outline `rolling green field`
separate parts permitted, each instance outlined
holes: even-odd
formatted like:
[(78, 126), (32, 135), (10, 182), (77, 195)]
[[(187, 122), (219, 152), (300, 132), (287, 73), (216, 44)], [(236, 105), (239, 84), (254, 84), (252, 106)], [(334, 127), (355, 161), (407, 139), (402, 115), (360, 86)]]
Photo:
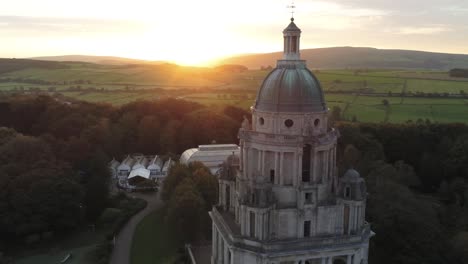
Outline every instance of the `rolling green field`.
[[(100, 102), (121, 105), (138, 100), (155, 100), (170, 97), (194, 101), (206, 105), (233, 105), (246, 109), (252, 106), (257, 91), (268, 72), (263, 70), (233, 71), (224, 71), (213, 68), (182, 67), (168, 64), (158, 65), (102, 65), (86, 63), (64, 63), (62, 68), (28, 68), (0, 74), (0, 91), (48, 92), (52, 94), (60, 93), (65, 97), (92, 102)], [(466, 99), (446, 97), (462, 94), (468, 94), (468, 79), (450, 77), (447, 72), (420, 70), (315, 70), (314, 72), (321, 83), (329, 108), (340, 107), (344, 118), (350, 120), (354, 119), (365, 122), (394, 122), (399, 123), (421, 119), (436, 122), (468, 122), (468, 103)], [(441, 97), (398, 97), (402, 92), (408, 95), (421, 94), (427, 95), (436, 93)], [(385, 107), (382, 102), (385, 98), (390, 103)]]
[[(66, 90), (71, 87), (85, 89), (89, 88), (110, 90), (119, 89), (137, 89), (154, 88), (177, 89), (201, 89), (206, 88), (229, 89), (238, 89), (257, 90), (269, 71), (259, 70), (252, 70), (241, 72), (225, 71), (209, 68), (182, 67), (174, 65), (102, 65), (86, 63), (63, 63), (63, 68), (52, 69), (30, 68), (0, 74), (0, 79), (9, 79), (10, 81), (0, 83), (0, 90), (5, 91), (22, 88), (26, 91), (30, 88), (38, 88), (45, 91), (52, 86), (58, 91)], [(351, 92), (364, 91), (378, 93), (399, 93), (403, 92), (446, 93), (457, 94), (461, 91), (468, 93), (468, 79), (450, 77), (447, 72), (429, 71), (375, 70), (314, 70), (316, 75), (320, 81), (325, 91), (340, 91)], [(48, 83), (28, 83), (28, 80), (40, 80)]]

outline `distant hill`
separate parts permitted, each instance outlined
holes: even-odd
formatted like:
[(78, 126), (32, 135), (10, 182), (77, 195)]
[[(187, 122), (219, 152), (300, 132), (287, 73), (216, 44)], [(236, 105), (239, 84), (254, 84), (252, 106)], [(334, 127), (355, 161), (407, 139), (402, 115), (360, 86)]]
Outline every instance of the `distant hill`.
[[(454, 68), (468, 68), (468, 55), (458, 54), (451, 54), (403, 50), (391, 50), (370, 48), (348, 47), (335, 47), (333, 48), (305, 49), (301, 51), (301, 55), (302, 59), (306, 60), (310, 68), (334, 69), (357, 68), (388, 68), (393, 69), (397, 68), (406, 69), (423, 69), (446, 70)], [(276, 52), (274, 53), (242, 55), (225, 59), (219, 62), (221, 64), (237, 64), (246, 66), (251, 69), (255, 69), (263, 67), (272, 66), (276, 65), (276, 61), (282, 57), (282, 52)]]
[(31, 68), (52, 69), (69, 68), (69, 66), (55, 61), (43, 61), (27, 59), (12, 59), (0, 58), (0, 74)]
[(82, 62), (86, 62), (100, 64), (120, 65), (125, 64), (161, 64), (166, 62), (160, 61), (151, 61), (134, 59), (126, 58), (111, 56), (100, 56), (78, 55), (65, 55), (61, 56), (52, 56), (34, 57), (28, 59), (47, 61), (63, 61)]

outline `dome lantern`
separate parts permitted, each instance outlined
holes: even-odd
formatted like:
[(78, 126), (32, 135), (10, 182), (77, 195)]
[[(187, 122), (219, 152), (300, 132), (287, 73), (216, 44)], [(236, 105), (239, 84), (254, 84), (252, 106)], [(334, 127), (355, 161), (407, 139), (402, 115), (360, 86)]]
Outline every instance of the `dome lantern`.
[(312, 113), (325, 113), (327, 110), (323, 93), (320, 83), (313, 73), (308, 69), (304, 60), (300, 60), (300, 39), (301, 31), (294, 22), (294, 18), (291, 18), (290, 24), (283, 30), (284, 44), (284, 52), (282, 60), (278, 60), (276, 68), (265, 78), (259, 90), (254, 107), (254, 109), (261, 111), (277, 112)]
[(294, 22), (294, 18), (291, 18), (291, 21), (287, 28), (286, 27), (283, 31), (284, 41), (284, 50), (283, 59), (286, 60), (299, 60), (300, 58), (300, 39), (301, 31)]

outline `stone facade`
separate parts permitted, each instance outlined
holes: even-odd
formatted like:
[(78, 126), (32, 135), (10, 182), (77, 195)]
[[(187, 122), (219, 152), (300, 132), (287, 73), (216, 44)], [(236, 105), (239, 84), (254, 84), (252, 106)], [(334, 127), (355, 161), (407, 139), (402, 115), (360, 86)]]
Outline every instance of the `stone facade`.
[[(211, 264), (239, 264), (243, 263), (282, 264), (330, 264), (334, 263), (367, 264), (369, 239), (373, 234), (365, 220), (366, 194), (365, 183), (356, 171), (350, 170), (342, 177), (338, 177), (336, 166), (336, 150), (339, 133), (328, 126), (327, 111), (320, 86), (317, 81), (310, 83), (301, 80), (317, 80), (310, 71), (304, 71), (305, 63), (299, 59), (299, 43), (300, 31), (292, 21), (284, 31), (285, 45), (285, 55), (274, 71), (285, 69), (278, 77), (271, 75), (264, 81), (252, 111), (252, 121), (245, 120), (239, 132), (240, 146), (240, 157), (230, 156), (220, 170), (219, 187), (219, 203), (210, 213), (213, 223), (212, 252)], [(294, 89), (288, 93), (293, 96), (301, 96), (296, 102), (304, 102), (304, 108), (300, 105), (291, 106), (290, 101), (296, 101), (290, 98), (285, 102), (282, 97), (265, 101), (262, 95), (284, 92), (283, 89)], [(310, 89), (306, 93), (316, 96), (313, 98), (303, 98), (303, 91), (294, 91), (299, 85), (301, 89)], [(291, 78), (292, 87), (283, 86), (284, 78)], [(281, 78), (280, 86), (275, 78)], [(292, 49), (289, 45), (296, 45)]]

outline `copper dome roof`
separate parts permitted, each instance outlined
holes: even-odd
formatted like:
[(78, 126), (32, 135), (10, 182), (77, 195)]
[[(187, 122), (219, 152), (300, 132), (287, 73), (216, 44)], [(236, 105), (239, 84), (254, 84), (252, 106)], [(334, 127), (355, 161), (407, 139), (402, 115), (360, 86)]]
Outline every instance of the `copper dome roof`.
[(326, 106), (322, 90), (319, 82), (312, 72), (306, 68), (305, 63), (296, 63), (294, 64), (280, 64), (264, 80), (257, 95), (256, 101), (254, 106), (256, 110), (264, 111), (285, 112), (321, 112), (326, 111)]

